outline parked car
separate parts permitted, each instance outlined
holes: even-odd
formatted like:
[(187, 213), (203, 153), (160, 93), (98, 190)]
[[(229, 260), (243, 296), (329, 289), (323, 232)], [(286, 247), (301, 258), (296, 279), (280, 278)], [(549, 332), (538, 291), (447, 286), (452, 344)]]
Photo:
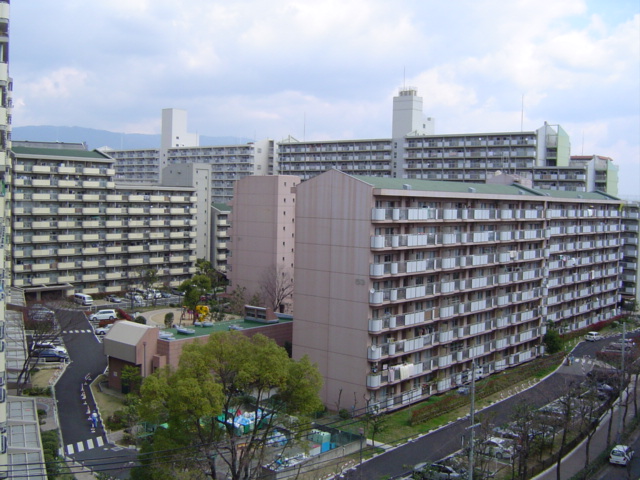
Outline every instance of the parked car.
[(173, 296), (170, 292), (168, 292), (162, 291), (164, 292), (159, 292), (161, 293), (161, 297), (164, 298), (169, 298)]
[(113, 323), (100, 327), (98, 327), (94, 329), (94, 333), (97, 335), (106, 335), (110, 330), (113, 326)]
[(90, 321), (113, 320), (117, 318), (116, 310), (112, 309), (103, 309), (98, 311), (95, 313), (90, 315), (89, 318)]
[(509, 459), (513, 457), (514, 451), (513, 445), (511, 441), (500, 437), (490, 437), (484, 442), (483, 442), (478, 452), (487, 455), (492, 456), (498, 459)]
[(598, 341), (603, 339), (604, 337), (598, 332), (588, 332), (584, 337), (586, 341)]
[(437, 463), (430, 464), (426, 463), (419, 463), (414, 468), (414, 474), (413, 479), (417, 476), (422, 479), (427, 480), (440, 480), (459, 479), (463, 477), (462, 473), (456, 471), (453, 467)]
[(143, 303), (144, 301), (143, 297), (139, 294), (135, 292), (128, 292), (125, 294), (125, 298), (129, 299), (134, 301), (134, 303)]
[(114, 295), (110, 295), (106, 297), (106, 301), (108, 302), (115, 303), (122, 303), (123, 299), (121, 297)]
[(610, 454), (609, 461), (612, 464), (621, 465), (626, 466), (631, 460), (635, 452), (628, 446), (624, 445), (616, 445), (612, 450)]
[(32, 345), (32, 350), (36, 351), (37, 350), (54, 350), (65, 355), (68, 355), (67, 349), (62, 346), (53, 344), (52, 342), (48, 342), (37, 342)]
[(36, 356), (46, 362), (50, 362), (54, 361), (63, 362), (68, 360), (68, 354), (52, 349), (43, 349), (36, 352)]
[(55, 312), (41, 304), (34, 304), (29, 307), (28, 315), (31, 320), (39, 320), (37, 321), (46, 320), (55, 320)]

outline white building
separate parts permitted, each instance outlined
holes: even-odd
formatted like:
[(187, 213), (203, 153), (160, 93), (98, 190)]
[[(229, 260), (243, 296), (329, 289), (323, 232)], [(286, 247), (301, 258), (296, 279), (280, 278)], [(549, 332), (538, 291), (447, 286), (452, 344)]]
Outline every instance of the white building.
[(13, 281), (15, 286), (24, 288), (28, 296), (38, 298), (45, 292), (68, 293), (105, 293), (122, 291), (138, 283), (143, 270), (156, 269), (161, 284), (175, 286), (194, 275), (196, 255), (195, 233), (196, 198), (194, 188), (156, 185), (131, 186), (115, 184), (114, 179), (113, 159), (98, 151), (85, 151), (82, 145), (19, 142), (12, 150), (16, 157), (13, 191)]
[(11, 134), (12, 80), (9, 74), (9, 32), (10, 6), (8, 0), (0, 0), (0, 478), (26, 478), (43, 480), (47, 479), (35, 398), (12, 396), (8, 394), (26, 357), (24, 331), (21, 308), (24, 307), (24, 292), (12, 287), (11, 277), (12, 255), (11, 204), (11, 188), (13, 159), (11, 151)]

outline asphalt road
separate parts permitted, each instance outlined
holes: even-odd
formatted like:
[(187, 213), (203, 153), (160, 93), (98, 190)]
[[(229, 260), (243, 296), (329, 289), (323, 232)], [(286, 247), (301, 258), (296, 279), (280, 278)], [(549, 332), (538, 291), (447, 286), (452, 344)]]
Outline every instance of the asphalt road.
[[(469, 419), (465, 418), (369, 460), (358, 467), (345, 473), (344, 478), (355, 480), (368, 479), (392, 478), (407, 474), (413, 465), (422, 462), (435, 462), (452, 454), (461, 448), (463, 436), (467, 433)], [(576, 362), (572, 369), (562, 369), (564, 373), (556, 372), (531, 388), (483, 410), (480, 414), (494, 416), (493, 424), (498, 425), (506, 424), (511, 420), (516, 407), (522, 403), (539, 408), (560, 397), (571, 382), (583, 380), (588, 368), (581, 362)], [(614, 340), (610, 338), (597, 342), (582, 342), (573, 352), (574, 357), (595, 358), (595, 353)], [(640, 452), (640, 447), (636, 451)]]
[(62, 331), (61, 335), (71, 360), (65, 371), (56, 384), (55, 393), (58, 406), (58, 415), (65, 455), (75, 460), (92, 466), (97, 470), (108, 470), (110, 474), (122, 478), (128, 478), (128, 468), (136, 458), (136, 452), (109, 443), (99, 420), (97, 428), (92, 428), (90, 415), (96, 408), (88, 385), (84, 377), (88, 375), (93, 379), (104, 372), (107, 364), (106, 357), (103, 352), (102, 344), (95, 335), (91, 326), (83, 311), (70, 309), (56, 309), (56, 315)]

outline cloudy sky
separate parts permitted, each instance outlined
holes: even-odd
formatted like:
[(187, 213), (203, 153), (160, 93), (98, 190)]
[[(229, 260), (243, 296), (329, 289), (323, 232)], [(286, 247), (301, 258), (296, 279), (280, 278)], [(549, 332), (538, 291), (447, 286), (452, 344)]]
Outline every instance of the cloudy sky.
[(390, 137), (392, 98), (402, 85), (415, 86), (424, 100), (424, 114), (436, 118), (436, 133), (464, 133), (520, 130), (522, 110), (524, 130), (535, 130), (546, 122), (561, 125), (571, 136), (573, 154), (598, 154), (612, 157), (620, 169), (620, 194), (640, 197), (640, 9), (638, 0), (185, 0), (31, 0), (11, 3), (11, 75), (14, 79), (13, 123), (17, 126), (40, 125), (79, 126), (128, 133), (160, 133), (160, 109), (171, 107), (188, 110), (189, 130), (203, 135), (282, 139), (288, 135), (309, 140)]

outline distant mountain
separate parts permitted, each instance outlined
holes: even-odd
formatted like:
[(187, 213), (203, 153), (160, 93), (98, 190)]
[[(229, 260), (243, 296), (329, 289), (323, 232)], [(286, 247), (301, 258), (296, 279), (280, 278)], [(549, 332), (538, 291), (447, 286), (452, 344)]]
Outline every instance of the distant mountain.
[[(79, 127), (31, 126), (12, 127), (11, 140), (57, 142), (86, 143), (90, 150), (106, 146), (116, 150), (133, 149), (156, 149), (160, 147), (160, 135), (144, 134), (129, 134)], [(249, 143), (250, 139), (238, 137), (216, 137), (200, 135), (200, 145), (204, 146), (213, 145), (232, 145)]]

